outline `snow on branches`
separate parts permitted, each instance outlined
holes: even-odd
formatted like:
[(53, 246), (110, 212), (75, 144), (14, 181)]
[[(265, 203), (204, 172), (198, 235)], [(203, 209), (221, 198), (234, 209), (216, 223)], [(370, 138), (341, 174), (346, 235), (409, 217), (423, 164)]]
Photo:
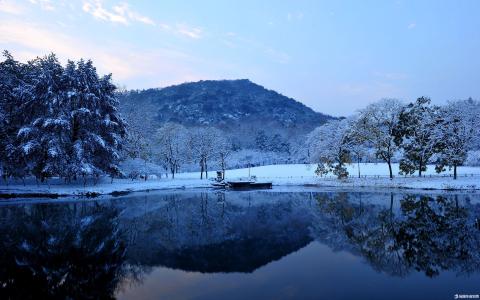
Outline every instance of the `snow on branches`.
[(454, 179), (457, 178), (457, 167), (464, 164), (467, 159), (473, 164), (475, 160), (475, 154), (480, 144), (480, 102), (470, 99), (451, 102), (442, 107), (431, 105), (430, 98), (420, 97), (415, 102), (405, 105), (394, 99), (385, 99), (369, 105), (350, 118), (331, 121), (317, 128), (306, 137), (306, 148), (310, 159), (318, 164), (317, 174), (321, 175), (332, 172), (340, 178), (348, 176), (343, 166), (356, 156), (358, 162), (372, 150), (377, 158), (388, 164), (390, 178), (394, 179), (391, 164), (400, 154), (400, 174), (412, 174), (417, 171), (420, 177), (430, 163), (434, 163), (438, 173), (442, 172), (448, 167), (454, 169)]
[(42, 181), (53, 176), (60, 176), (68, 181), (81, 176), (97, 176), (104, 173), (117, 176), (120, 172), (117, 165), (122, 142), (127, 130), (124, 122), (117, 110), (118, 103), (114, 93), (116, 88), (111, 82), (111, 75), (99, 77), (91, 61), (69, 61), (64, 68), (53, 54), (41, 58), (37, 58), (25, 64), (15, 61), (9, 54), (5, 53), (6, 60), (0, 63), (0, 116), (8, 114), (0, 120), (2, 140), (0, 145), (2, 173), (6, 176), (23, 177), (31, 174)]

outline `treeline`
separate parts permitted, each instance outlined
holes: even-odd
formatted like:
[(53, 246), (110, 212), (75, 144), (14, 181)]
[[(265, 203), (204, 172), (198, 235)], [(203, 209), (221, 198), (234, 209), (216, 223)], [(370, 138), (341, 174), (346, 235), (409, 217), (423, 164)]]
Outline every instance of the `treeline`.
[[(223, 131), (213, 127), (202, 127), (188, 128), (176, 123), (166, 123), (152, 134), (146, 135), (142, 126), (135, 126), (135, 121), (130, 128), (125, 153), (131, 158), (141, 158), (145, 163), (154, 162), (161, 166), (173, 178), (185, 165), (196, 164), (200, 172), (200, 179), (208, 178), (208, 170), (210, 164), (214, 165), (222, 170), (224, 175), (227, 167), (227, 159), (233, 151), (233, 144)], [(138, 177), (148, 178), (148, 174), (139, 174), (135, 169), (132, 172), (126, 175), (133, 178)]]
[(430, 98), (422, 97), (406, 105), (396, 99), (385, 99), (369, 105), (352, 117), (331, 121), (317, 128), (308, 135), (305, 147), (312, 162), (318, 163), (317, 174), (322, 175), (332, 172), (339, 178), (346, 178), (348, 174), (345, 164), (353, 162), (360, 162), (362, 158), (371, 153), (388, 165), (390, 178), (394, 177), (392, 169), (392, 162), (398, 160), (401, 175), (417, 173), (422, 177), (422, 172), (426, 171), (428, 164), (434, 164), (438, 173), (449, 169), (453, 169), (454, 178), (457, 179), (457, 167), (462, 165), (465, 161), (469, 150), (478, 149), (480, 144), (480, 102), (470, 99), (450, 102), (444, 106), (432, 106)]
[(53, 176), (59, 176), (68, 181), (74, 180), (79, 177), (96, 176), (107, 174), (114, 176), (120, 174), (118, 166), (123, 139), (126, 135), (126, 125), (117, 111), (118, 104), (115, 95), (116, 86), (111, 82), (111, 75), (100, 77), (91, 61), (81, 60), (77, 62), (69, 61), (65, 66), (61, 65), (54, 54), (22, 63), (15, 60), (9, 53), (4, 51), (4, 59), (0, 64), (0, 170), (3, 177), (25, 178), (32, 175), (42, 181)]

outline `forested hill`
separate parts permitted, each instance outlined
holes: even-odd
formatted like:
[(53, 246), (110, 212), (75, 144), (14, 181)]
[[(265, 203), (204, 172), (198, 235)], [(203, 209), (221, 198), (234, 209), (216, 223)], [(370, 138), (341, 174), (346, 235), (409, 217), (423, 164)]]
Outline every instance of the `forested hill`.
[(121, 109), (125, 116), (138, 115), (144, 121), (156, 127), (165, 122), (176, 122), (189, 127), (194, 126), (212, 126), (241, 135), (253, 136), (260, 130), (264, 130), (268, 135), (278, 133), (286, 137), (290, 137), (308, 132), (333, 117), (317, 112), (299, 102), (256, 84), (247, 79), (240, 80), (202, 81), (182, 84), (159, 89), (151, 89), (125, 92), (120, 95)]

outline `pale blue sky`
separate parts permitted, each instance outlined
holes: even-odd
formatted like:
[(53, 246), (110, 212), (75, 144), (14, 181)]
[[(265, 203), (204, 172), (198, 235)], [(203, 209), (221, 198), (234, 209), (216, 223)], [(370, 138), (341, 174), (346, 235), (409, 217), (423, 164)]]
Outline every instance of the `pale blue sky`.
[(480, 99), (480, 1), (273, 1), (182, 1), (18, 0), (0, 0), (0, 48), (9, 50), (21, 61), (54, 51), (64, 61), (68, 59), (91, 58), (101, 73), (113, 72), (115, 82), (128, 88), (162, 87), (172, 84), (203, 79), (225, 79), (248, 78), (255, 82), (294, 98), (319, 111), (335, 115), (347, 115), (369, 103), (384, 97), (395, 97), (409, 102), (422, 95), (430, 96), (436, 103), (467, 97)]

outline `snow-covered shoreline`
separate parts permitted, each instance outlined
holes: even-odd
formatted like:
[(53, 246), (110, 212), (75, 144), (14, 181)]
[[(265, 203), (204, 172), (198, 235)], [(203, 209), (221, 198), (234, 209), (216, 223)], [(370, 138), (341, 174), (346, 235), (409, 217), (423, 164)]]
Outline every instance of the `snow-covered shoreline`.
[[(459, 167), (459, 179), (453, 180), (448, 171), (439, 175), (435, 173), (433, 166), (429, 167), (424, 177), (420, 178), (415, 176), (398, 176), (391, 180), (386, 177), (388, 170), (385, 164), (360, 164), (361, 178), (355, 177), (358, 172), (357, 165), (349, 165), (348, 169), (352, 177), (344, 180), (339, 180), (333, 177), (319, 177), (315, 175), (315, 165), (291, 164), (293, 165), (275, 165), (263, 166), (246, 169), (226, 170), (226, 180), (233, 180), (247, 177), (249, 173), (256, 176), (259, 181), (271, 181), (275, 188), (282, 187), (301, 187), (324, 188), (328, 187), (343, 188), (413, 189), (422, 190), (449, 190), (480, 191), (480, 167)], [(7, 185), (4, 181), (0, 186), (0, 198), (45, 197), (80, 196), (114, 195), (135, 192), (162, 190), (210, 188), (211, 180), (201, 180), (198, 172), (179, 173), (174, 180), (170, 178), (142, 180), (114, 179), (113, 184), (109, 178), (102, 179), (95, 185), (88, 183), (84, 187), (83, 183), (65, 184), (60, 180), (51, 179), (47, 184), (37, 184), (33, 182), (28, 182), (24, 185), (21, 181), (12, 181)], [(398, 172), (398, 165), (394, 165), (394, 170)], [(210, 172), (210, 177), (214, 177), (214, 172)]]

